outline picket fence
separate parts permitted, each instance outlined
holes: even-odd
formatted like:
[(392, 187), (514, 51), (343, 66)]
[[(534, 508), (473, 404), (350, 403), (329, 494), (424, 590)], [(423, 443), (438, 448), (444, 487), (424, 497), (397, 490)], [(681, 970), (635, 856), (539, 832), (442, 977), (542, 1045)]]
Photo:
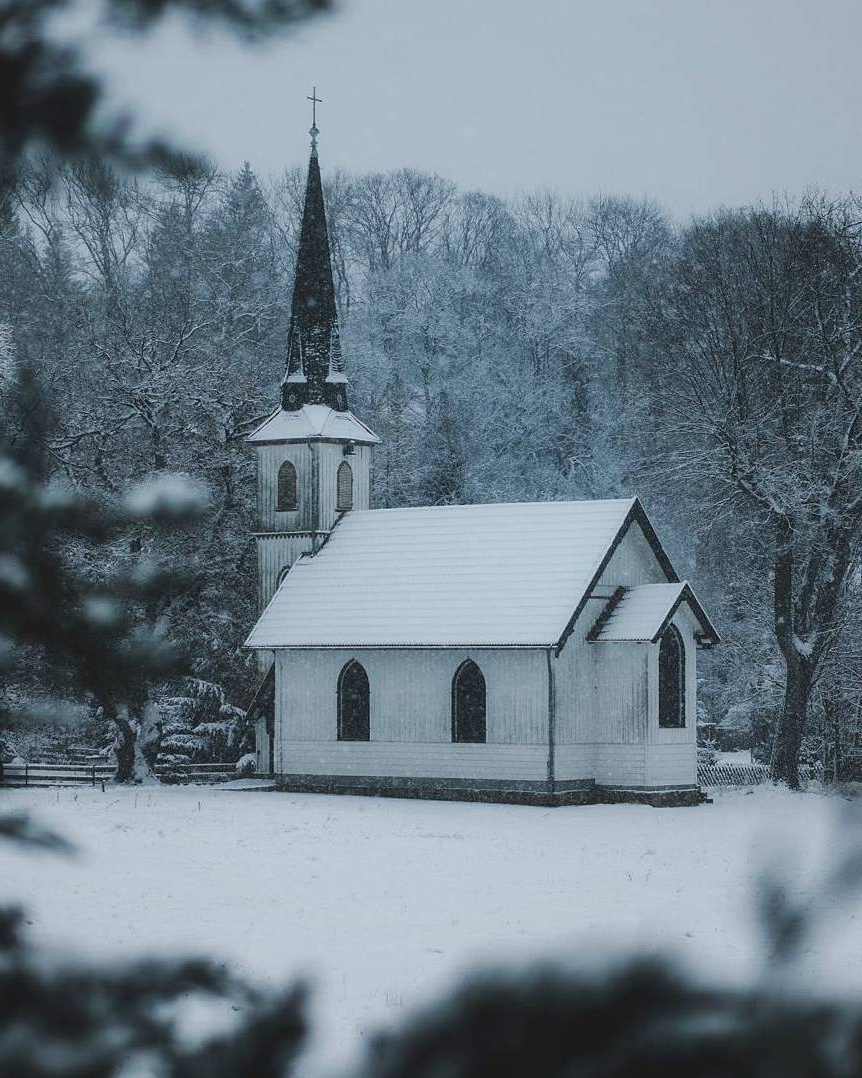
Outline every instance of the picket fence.
[[(770, 769), (764, 764), (740, 765), (736, 764), (716, 764), (712, 765), (699, 765), (697, 771), (699, 785), (703, 787), (738, 787), (762, 784), (770, 780)], [(821, 780), (823, 772), (822, 764), (818, 762), (811, 765), (800, 765), (800, 778), (803, 783), (812, 780)]]
[(699, 765), (697, 770), (698, 784), (703, 787), (727, 787), (756, 785), (769, 781), (769, 769), (763, 765), (714, 764), (716, 765)]

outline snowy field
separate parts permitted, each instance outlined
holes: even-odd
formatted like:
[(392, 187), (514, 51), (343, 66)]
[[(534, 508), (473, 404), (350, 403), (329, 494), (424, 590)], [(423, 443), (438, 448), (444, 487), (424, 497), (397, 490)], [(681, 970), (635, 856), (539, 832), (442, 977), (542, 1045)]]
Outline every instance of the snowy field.
[[(854, 809), (840, 798), (757, 789), (753, 794), (729, 793), (700, 808), (657, 810), (633, 805), (556, 809), (266, 793), (206, 788), (145, 787), (136, 789), (0, 791), (0, 811), (27, 810), (80, 845), (76, 860), (14, 852), (0, 844), (0, 901), (17, 900), (27, 907), (31, 938), (88, 956), (197, 952), (228, 959), (261, 982), (282, 983), (301, 973), (315, 985), (316, 1054), (304, 1071), (317, 1074), (356, 1054), (362, 1036), (401, 1021), (411, 1007), (443, 990), (456, 976), (479, 963), (550, 955), (581, 964), (633, 947), (674, 954), (693, 967), (723, 980), (762, 974), (762, 953), (752, 915), (752, 888), (765, 861), (779, 863), (802, 891), (816, 889), (819, 875), (839, 848), (838, 816)], [(862, 988), (862, 932), (857, 904), (829, 909), (828, 925), (817, 935), (798, 975), (810, 989)], [(862, 834), (858, 814), (842, 833)]]

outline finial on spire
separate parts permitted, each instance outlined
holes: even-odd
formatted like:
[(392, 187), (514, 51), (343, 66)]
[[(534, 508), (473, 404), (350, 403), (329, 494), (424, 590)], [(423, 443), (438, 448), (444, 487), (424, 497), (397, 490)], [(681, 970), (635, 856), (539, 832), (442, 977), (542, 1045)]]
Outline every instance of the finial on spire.
[(316, 124), (316, 103), (322, 103), (322, 100), (316, 96), (316, 86), (314, 86), (312, 95), (306, 97), (311, 101), (313, 110), (312, 119), (312, 126), (309, 131), (311, 138), (311, 151), (313, 156), (317, 156), (317, 136), (320, 134)]

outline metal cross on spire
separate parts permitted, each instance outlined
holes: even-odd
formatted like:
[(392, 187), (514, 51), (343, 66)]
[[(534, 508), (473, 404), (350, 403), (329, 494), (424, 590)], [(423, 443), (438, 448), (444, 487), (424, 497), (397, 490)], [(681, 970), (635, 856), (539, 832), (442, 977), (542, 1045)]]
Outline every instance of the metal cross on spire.
[(308, 133), (311, 135), (311, 144), (312, 154), (316, 156), (317, 152), (317, 136), (320, 134), (316, 124), (316, 103), (323, 103), (321, 99), (316, 96), (316, 87), (314, 85), (312, 95), (306, 97), (311, 101), (313, 110), (312, 117), (312, 126)]

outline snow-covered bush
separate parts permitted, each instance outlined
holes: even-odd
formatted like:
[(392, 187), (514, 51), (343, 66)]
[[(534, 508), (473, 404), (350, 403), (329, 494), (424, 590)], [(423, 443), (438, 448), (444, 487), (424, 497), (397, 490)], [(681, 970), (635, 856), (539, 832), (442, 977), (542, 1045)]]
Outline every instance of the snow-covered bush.
[(237, 761), (236, 768), (237, 774), (241, 777), (248, 777), (252, 776), (256, 773), (257, 761), (256, 754), (252, 753), (246, 753)]
[(200, 678), (187, 678), (173, 688), (173, 694), (164, 696), (158, 704), (162, 723), (161, 754), (158, 761), (165, 768), (170, 761), (189, 763), (230, 763), (236, 761), (249, 746), (252, 726), (246, 721), (246, 713), (241, 709), (228, 703), (223, 687)]
[(11, 764), (19, 755), (14, 743), (8, 735), (0, 735), (0, 765), (5, 764)]

